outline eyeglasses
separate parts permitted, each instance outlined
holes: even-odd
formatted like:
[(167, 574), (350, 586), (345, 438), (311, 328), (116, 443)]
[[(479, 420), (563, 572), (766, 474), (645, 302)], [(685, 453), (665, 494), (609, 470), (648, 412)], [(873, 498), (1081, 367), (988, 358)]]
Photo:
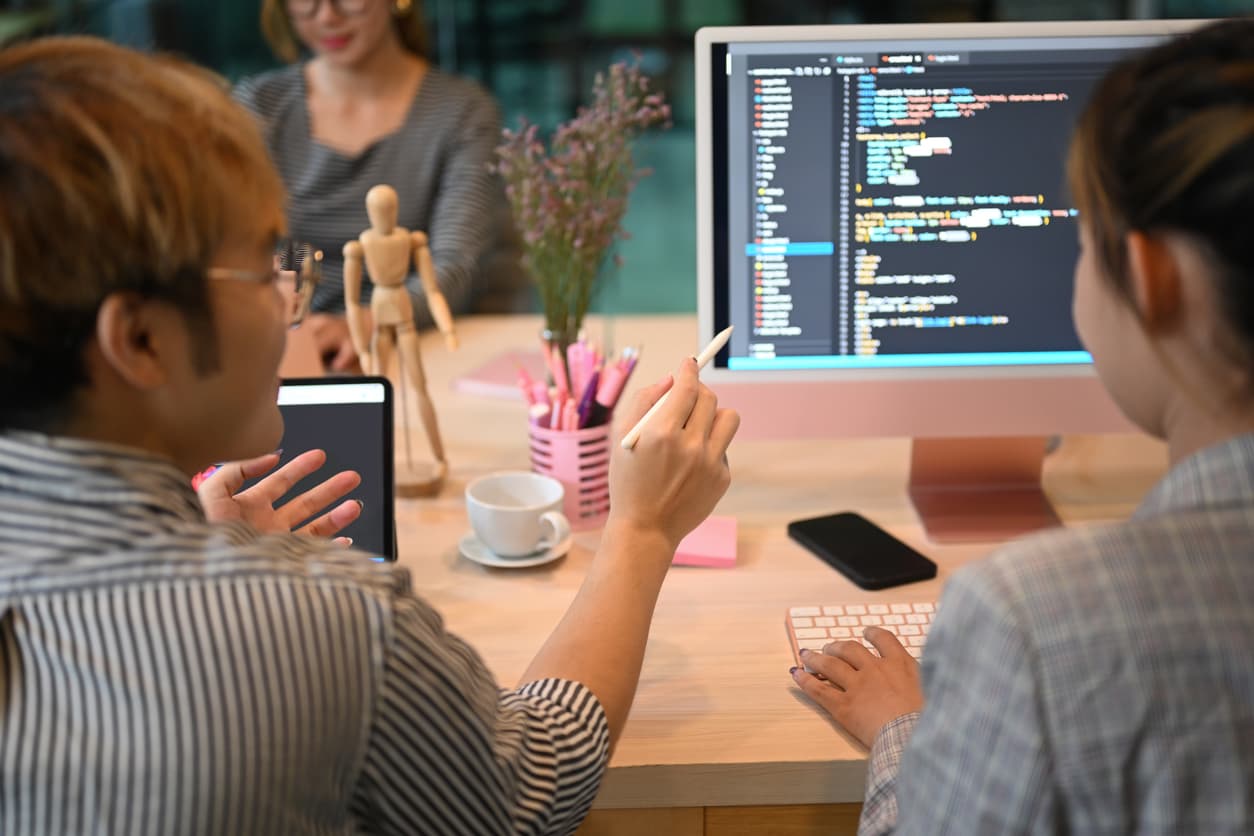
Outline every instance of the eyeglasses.
[(205, 274), (207, 278), (215, 280), (230, 280), (269, 283), (279, 288), (288, 307), (289, 326), (294, 327), (302, 322), (309, 310), (314, 292), (321, 280), (323, 252), (304, 242), (283, 239), (276, 244), (273, 259), (273, 268), (269, 271), (262, 271), (221, 267), (208, 268)]
[[(320, 8), (322, 0), (287, 0), (287, 6), (289, 13), (294, 17), (307, 19), (315, 16)], [(328, 0), (339, 15), (346, 16), (353, 16), (363, 14), (372, 0)]]

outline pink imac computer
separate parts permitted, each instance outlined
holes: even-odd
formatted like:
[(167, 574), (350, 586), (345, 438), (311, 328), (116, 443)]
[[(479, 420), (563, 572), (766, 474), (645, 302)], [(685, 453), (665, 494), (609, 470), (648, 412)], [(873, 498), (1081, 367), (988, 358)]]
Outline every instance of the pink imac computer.
[(723, 402), (740, 410), (745, 434), (755, 437), (907, 436), (913, 439), (909, 492), (933, 540), (998, 539), (1058, 521), (1039, 484), (1047, 436), (1129, 430), (1130, 426), (1104, 394), (1071, 322), (1072, 277), (1077, 251), (1077, 216), (1065, 188), (1064, 163), (1071, 129), (1094, 84), (1114, 61), (1196, 25), (1194, 21), (733, 28), (703, 28), (696, 36), (699, 320), (701, 345), (730, 324), (736, 331), (704, 374)]

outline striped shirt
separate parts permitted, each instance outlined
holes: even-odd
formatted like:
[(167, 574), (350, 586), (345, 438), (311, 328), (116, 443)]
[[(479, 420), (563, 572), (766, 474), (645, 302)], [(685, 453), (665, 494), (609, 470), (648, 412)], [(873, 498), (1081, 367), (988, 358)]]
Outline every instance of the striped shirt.
[[(529, 282), (521, 265), (522, 249), (499, 178), (487, 169), (501, 140), (499, 110), (489, 94), (475, 83), (429, 68), (400, 128), (354, 156), (347, 156), (312, 139), (302, 65), (293, 65), (240, 81), (233, 95), (260, 119), (266, 144), (288, 191), (289, 234), (324, 251), (324, 279), (311, 304), (314, 311), (343, 312), (342, 247), (369, 226), (365, 203), (366, 191), (378, 184), (389, 184), (398, 191), (398, 226), (428, 233), (438, 284), (454, 313), (528, 311), (530, 304)], [(412, 268), (407, 284), (415, 300), (415, 321), (421, 326), (432, 324), (421, 283)], [(368, 299), (369, 282), (364, 282), (363, 299)]]
[(1203, 450), (1178, 463), (1145, 499), (1131, 520), (1119, 525), (1050, 532), (1009, 545), (988, 560), (958, 572), (948, 585), (921, 664), (926, 708), (886, 725), (873, 746), (860, 834), (1162, 834), (1248, 834), (1254, 831), (1254, 435), (1244, 435)]
[(185, 477), (168, 463), (133, 449), (11, 432), (0, 436), (0, 833), (7, 834), (426, 834), (572, 833), (589, 809), (608, 758), (608, 725), (596, 697), (579, 683), (544, 679), (515, 690), (499, 689), (475, 651), (444, 630), (440, 616), (410, 593), (407, 573), (321, 541), (290, 535), (261, 535), (243, 523), (208, 525)]

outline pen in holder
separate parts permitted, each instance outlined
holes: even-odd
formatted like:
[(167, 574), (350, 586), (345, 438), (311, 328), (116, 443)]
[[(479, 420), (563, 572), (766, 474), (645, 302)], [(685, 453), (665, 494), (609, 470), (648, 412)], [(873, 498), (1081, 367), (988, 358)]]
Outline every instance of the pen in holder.
[(610, 428), (608, 423), (577, 430), (557, 430), (534, 425), (529, 426), (529, 439), (532, 468), (535, 472), (554, 477), (562, 483), (565, 490), (563, 511), (573, 529), (581, 530), (599, 527), (605, 522), (609, 511), (609, 467), (611, 451)]
[(568, 347), (565, 354), (544, 343), (541, 347), (552, 382), (536, 381), (520, 366), (518, 370), (518, 386), (529, 407), (529, 443), (533, 471), (558, 479), (565, 486), (564, 513), (574, 530), (600, 527), (609, 514), (610, 426), (614, 409), (636, 364), (640, 348), (625, 348), (617, 358), (604, 358), (597, 345), (581, 339)]

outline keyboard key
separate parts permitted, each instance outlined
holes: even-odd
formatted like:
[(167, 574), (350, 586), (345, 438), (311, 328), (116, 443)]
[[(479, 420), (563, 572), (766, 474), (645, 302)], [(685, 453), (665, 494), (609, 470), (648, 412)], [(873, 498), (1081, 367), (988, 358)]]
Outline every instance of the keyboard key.
[(846, 605), (845, 610), (848, 615), (856, 615), (860, 616), (868, 614), (865, 605)]
[(907, 623), (916, 625), (928, 623), (929, 620), (927, 616), (923, 614), (913, 613), (906, 616)]
[[(921, 635), (921, 628), (917, 625), (907, 624), (899, 627), (898, 629), (900, 635), (911, 636)], [(799, 635), (802, 631), (798, 631)]]
[(868, 615), (861, 617), (861, 623), (865, 626), (880, 626), (883, 624), (883, 620), (881, 616), (868, 614)]
[(825, 616), (823, 617), (814, 618), (814, 626), (819, 627), (831, 627), (836, 626), (836, 620), (832, 617)]
[(902, 604), (892, 604), (891, 609), (892, 613), (899, 614), (904, 614), (911, 613), (913, 610), (911, 604)]
[(852, 637), (853, 633), (851, 629), (847, 627), (834, 627), (830, 629), (830, 635), (835, 639), (847, 639)]
[(900, 625), (905, 623), (905, 616), (900, 614), (891, 614), (883, 617), (884, 625)]
[(794, 628), (806, 628), (816, 626), (813, 618), (805, 617), (792, 617), (792, 624)]
[(868, 613), (875, 615), (883, 615), (887, 614), (891, 611), (887, 605), (879, 604), (868, 605)]
[(823, 606), (822, 611), (823, 615), (832, 616), (840, 616), (845, 614), (844, 606), (838, 605), (833, 605), (831, 606)]
[(827, 638), (827, 631), (823, 628), (798, 628), (793, 631), (798, 639)]
[(851, 615), (838, 617), (838, 624), (841, 626), (850, 627), (854, 627), (860, 624), (858, 617)]
[(794, 607), (789, 610), (790, 615), (795, 617), (816, 616), (820, 615), (821, 613), (818, 607)]
[(913, 604), (914, 612), (919, 613), (934, 613), (935, 609), (934, 604), (927, 602), (922, 603)]

